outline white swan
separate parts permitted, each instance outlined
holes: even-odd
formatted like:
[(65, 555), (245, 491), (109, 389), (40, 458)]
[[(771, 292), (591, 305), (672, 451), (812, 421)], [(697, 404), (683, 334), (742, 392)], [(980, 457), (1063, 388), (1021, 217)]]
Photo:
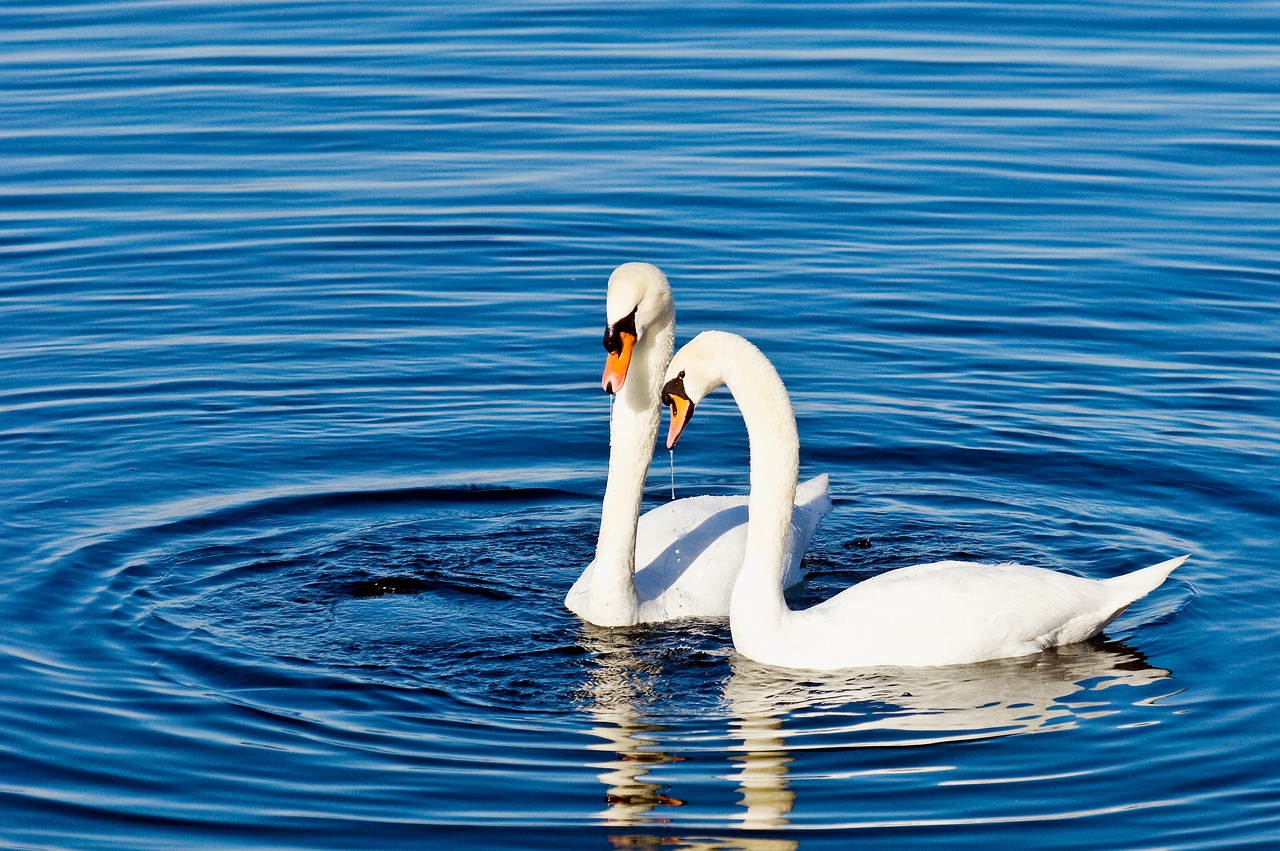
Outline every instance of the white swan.
[(1091, 580), (1043, 569), (1010, 564), (991, 565), (952, 561), (909, 566), (868, 579), (807, 610), (793, 611), (786, 604), (779, 581), (798, 465), (798, 438), (789, 397), (773, 366), (753, 344), (735, 335), (708, 330), (681, 348), (669, 365), (662, 400), (673, 413), (667, 445), (674, 446), (699, 400), (723, 383), (728, 386), (744, 417), (750, 441), (750, 485), (747, 557), (731, 597), (730, 622), (734, 646), (740, 654), (761, 663), (788, 668), (825, 670), (870, 666), (937, 666), (1028, 655), (1055, 645), (1079, 642), (1095, 635), (1136, 600), (1158, 587), (1186, 556), (1107, 580)]
[[(616, 396), (610, 420), (610, 461), (595, 558), (568, 592), (564, 604), (586, 621), (601, 626), (622, 626), (687, 617), (724, 617), (729, 613), (729, 598), (746, 549), (747, 497), (697, 497), (674, 500), (639, 516), (643, 490), (661, 416), (660, 389), (674, 343), (674, 307), (669, 283), (661, 271), (648, 263), (628, 263), (618, 267), (609, 278), (604, 344), (608, 354), (601, 385)], [(787, 585), (803, 577), (798, 564), (819, 520), (831, 507), (825, 474), (805, 483), (797, 493), (799, 503), (780, 554)]]

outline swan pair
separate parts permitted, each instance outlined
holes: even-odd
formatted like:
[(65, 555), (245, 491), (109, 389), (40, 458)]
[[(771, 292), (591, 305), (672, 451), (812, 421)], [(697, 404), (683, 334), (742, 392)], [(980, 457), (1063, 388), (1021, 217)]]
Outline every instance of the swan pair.
[[(704, 331), (670, 358), (674, 313), (665, 276), (648, 264), (625, 264), (610, 278), (605, 346), (610, 352), (602, 382), (606, 390), (620, 391), (611, 420), (611, 458), (597, 556), (570, 592), (565, 604), (585, 619), (604, 625), (623, 625), (691, 614), (728, 615), (735, 650), (756, 662), (787, 668), (827, 670), (871, 666), (939, 666), (1026, 655), (1091, 638), (1138, 599), (1158, 587), (1187, 555), (1107, 580), (1091, 580), (1029, 566), (946, 561), (895, 569), (864, 581), (807, 610), (791, 611), (782, 595), (785, 584), (798, 578), (798, 561), (822, 513), (830, 508), (825, 475), (797, 489), (799, 446), (794, 417), (785, 387), (768, 359), (746, 339), (724, 332)], [(686, 527), (679, 518), (709, 516), (691, 505), (709, 497), (673, 502), (639, 518), (640, 491), (658, 427), (655, 398), (672, 411), (667, 446), (673, 448), (702, 398), (726, 384), (743, 414), (749, 438), (751, 471), (745, 534), (725, 534), (714, 565), (703, 564), (695, 581), (693, 567), (661, 559), (682, 549)], [(643, 545), (662, 550), (649, 564), (634, 547), (652, 531), (661, 537)], [(706, 604), (727, 602), (726, 611), (689, 611), (694, 596)], [(648, 585), (640, 576), (656, 565), (661, 581)], [(660, 290), (656, 305), (646, 306), (645, 292)], [(637, 481), (636, 451), (646, 454)], [(630, 577), (627, 568), (642, 564)]]
[[(624, 626), (689, 617), (723, 617), (729, 614), (729, 597), (745, 556), (748, 510), (746, 496), (703, 496), (670, 501), (640, 516), (644, 485), (655, 446), (661, 414), (661, 389), (674, 346), (675, 311), (669, 283), (661, 271), (648, 263), (627, 263), (617, 268), (609, 278), (604, 343), (608, 353), (601, 386), (615, 396), (610, 419), (610, 459), (595, 558), (568, 592), (564, 604), (586, 621), (601, 626)], [(799, 487), (782, 550), (782, 583), (788, 586), (802, 578), (800, 560), (822, 516), (831, 508), (825, 474)]]

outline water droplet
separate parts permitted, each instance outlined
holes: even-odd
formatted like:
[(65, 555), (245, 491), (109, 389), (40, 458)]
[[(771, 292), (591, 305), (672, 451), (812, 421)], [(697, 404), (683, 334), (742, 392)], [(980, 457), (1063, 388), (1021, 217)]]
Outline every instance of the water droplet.
[(669, 449), (670, 468), (671, 480), (671, 499), (675, 500), (676, 496), (675, 492), (674, 475), (674, 449)]

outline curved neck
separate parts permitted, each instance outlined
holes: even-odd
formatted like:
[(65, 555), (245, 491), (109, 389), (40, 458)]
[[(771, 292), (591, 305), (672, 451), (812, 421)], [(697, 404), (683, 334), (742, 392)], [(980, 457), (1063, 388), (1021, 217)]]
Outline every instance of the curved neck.
[(610, 421), (610, 460), (596, 551), (596, 565), (589, 594), (603, 606), (623, 599), (634, 607), (636, 595), (634, 580), (636, 532), (648, 468), (653, 454), (661, 412), (660, 394), (663, 377), (674, 346), (674, 322), (668, 322), (646, 332), (636, 343), (622, 390), (615, 396)]
[(732, 393), (745, 421), (750, 450), (750, 487), (746, 558), (731, 598), (730, 616), (735, 645), (749, 657), (753, 653), (739, 641), (741, 631), (748, 643), (771, 625), (779, 624), (789, 615), (782, 589), (782, 577), (794, 503), (798, 471), (799, 441), (792, 407), (782, 381), (770, 362), (752, 344), (734, 342), (721, 354), (724, 382)]

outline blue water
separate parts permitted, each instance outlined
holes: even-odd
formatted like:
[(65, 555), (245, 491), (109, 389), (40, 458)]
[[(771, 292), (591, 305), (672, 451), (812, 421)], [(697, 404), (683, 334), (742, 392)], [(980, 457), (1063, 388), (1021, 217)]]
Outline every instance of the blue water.
[[(1280, 3), (493, 4), (7, 0), (0, 17), (0, 844), (14, 848), (594, 848), (839, 849), (857, 844), (962, 848), (1254, 848), (1280, 842), (1280, 380)], [(1110, 628), (1105, 641), (1024, 659), (947, 669), (806, 675), (768, 670), (737, 657), (719, 621), (611, 631), (584, 627), (560, 602), (592, 553), (607, 460), (607, 400), (599, 388), (604, 285), (613, 266), (632, 259), (658, 263), (674, 282), (680, 342), (707, 327), (744, 333), (772, 358), (794, 396), (805, 474), (829, 472), (837, 505), (814, 538), (799, 606), (887, 568), (947, 557), (1016, 560), (1100, 578), (1191, 552), (1174, 577)], [(746, 433), (727, 393), (708, 398), (674, 460), (678, 494), (746, 492)], [(668, 499), (671, 473), (661, 453), (650, 476), (649, 503)]]

